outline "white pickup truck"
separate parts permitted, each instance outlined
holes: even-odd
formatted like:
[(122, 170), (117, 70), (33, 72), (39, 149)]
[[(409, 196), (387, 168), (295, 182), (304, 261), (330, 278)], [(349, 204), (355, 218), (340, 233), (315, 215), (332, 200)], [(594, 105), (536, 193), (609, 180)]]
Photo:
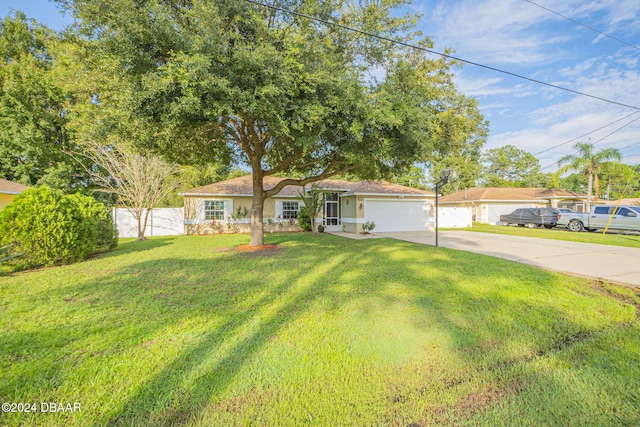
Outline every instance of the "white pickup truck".
[(560, 213), (557, 226), (566, 226), (569, 230), (578, 232), (586, 230), (593, 231), (607, 228), (617, 230), (640, 231), (640, 206), (593, 206), (590, 213), (582, 213), (574, 212), (570, 213), (562, 212)]

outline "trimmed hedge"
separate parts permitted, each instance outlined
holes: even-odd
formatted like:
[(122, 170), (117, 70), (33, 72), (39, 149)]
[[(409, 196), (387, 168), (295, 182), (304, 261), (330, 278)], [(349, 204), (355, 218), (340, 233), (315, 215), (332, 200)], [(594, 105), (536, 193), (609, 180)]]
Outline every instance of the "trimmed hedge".
[(96, 238), (95, 245), (92, 252), (106, 251), (116, 248), (118, 241), (118, 233), (113, 223), (112, 217), (103, 204), (97, 201), (92, 197), (76, 193), (68, 196), (74, 200), (80, 209), (83, 216), (92, 223), (92, 228), (96, 234)]
[(42, 187), (35, 189), (28, 189), (13, 200), (4, 210), (0, 211), (0, 245), (14, 244), (13, 252), (24, 252), (23, 256), (15, 260), (24, 267), (46, 266), (80, 261), (98, 248), (98, 240), (101, 244), (108, 241), (109, 248), (115, 243), (107, 237), (109, 232), (100, 229), (104, 226), (100, 211), (106, 212), (103, 205), (85, 200), (85, 196), (69, 196), (57, 190)]

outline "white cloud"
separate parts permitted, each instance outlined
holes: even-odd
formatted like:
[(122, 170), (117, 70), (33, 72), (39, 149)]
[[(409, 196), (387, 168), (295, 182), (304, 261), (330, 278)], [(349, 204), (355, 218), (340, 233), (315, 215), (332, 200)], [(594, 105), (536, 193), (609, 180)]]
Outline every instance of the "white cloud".
[[(631, 106), (640, 107), (640, 54), (637, 50), (594, 32), (521, 0), (436, 0), (434, 6), (424, 14), (424, 33), (432, 37), (438, 47), (448, 46), (455, 50), (458, 57), (519, 74), (552, 84)], [(552, 165), (546, 171), (554, 171), (559, 158), (572, 152), (575, 139), (628, 115), (635, 110), (600, 100), (576, 94), (469, 65), (465, 65), (455, 76), (456, 86), (467, 95), (477, 97), (482, 111), (491, 123), (491, 131), (485, 149), (511, 144), (538, 155), (542, 165)], [(640, 0), (535, 0), (541, 4), (564, 15), (629, 42), (640, 39), (640, 26), (636, 24), (640, 15)], [(630, 118), (581, 138), (605, 139), (597, 143), (598, 147), (624, 148), (623, 161), (629, 164), (640, 163), (640, 120), (608, 136), (612, 131), (628, 122)], [(552, 148), (567, 141), (573, 142)]]
[(429, 13), (428, 25), (425, 29), (425, 34), (432, 35), (437, 46), (450, 46), (458, 53), (480, 59), (489, 64), (514, 64), (521, 65), (546, 63), (555, 60), (567, 52), (558, 52), (550, 47), (566, 42), (572, 38), (572, 34), (556, 34), (541, 32), (536, 28), (550, 18), (548, 12), (518, 0), (482, 0), (473, 2), (463, 1), (440, 1), (435, 10)]

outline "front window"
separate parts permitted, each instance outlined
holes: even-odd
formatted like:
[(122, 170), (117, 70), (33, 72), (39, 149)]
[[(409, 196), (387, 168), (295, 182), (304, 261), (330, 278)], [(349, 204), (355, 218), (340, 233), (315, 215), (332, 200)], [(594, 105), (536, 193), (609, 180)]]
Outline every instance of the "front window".
[(626, 208), (618, 208), (616, 214), (628, 217), (630, 217), (634, 216), (631, 210)]
[(225, 220), (225, 201), (216, 201), (206, 200), (204, 203), (205, 220)]
[(296, 201), (283, 201), (282, 204), (282, 218), (285, 219), (297, 219), (298, 212), (299, 208), (299, 203)]

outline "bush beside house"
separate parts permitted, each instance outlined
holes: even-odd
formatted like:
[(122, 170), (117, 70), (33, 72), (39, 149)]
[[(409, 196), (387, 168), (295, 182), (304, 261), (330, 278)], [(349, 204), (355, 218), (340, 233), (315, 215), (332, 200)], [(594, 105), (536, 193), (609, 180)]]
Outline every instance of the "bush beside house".
[(12, 251), (23, 252), (23, 256), (14, 260), (23, 268), (77, 262), (103, 247), (110, 248), (114, 247), (115, 231), (112, 223), (109, 230), (102, 212), (107, 215), (103, 205), (92, 200), (86, 196), (69, 196), (59, 191), (44, 187), (25, 191), (13, 200), (0, 214), (0, 246), (13, 245)]

